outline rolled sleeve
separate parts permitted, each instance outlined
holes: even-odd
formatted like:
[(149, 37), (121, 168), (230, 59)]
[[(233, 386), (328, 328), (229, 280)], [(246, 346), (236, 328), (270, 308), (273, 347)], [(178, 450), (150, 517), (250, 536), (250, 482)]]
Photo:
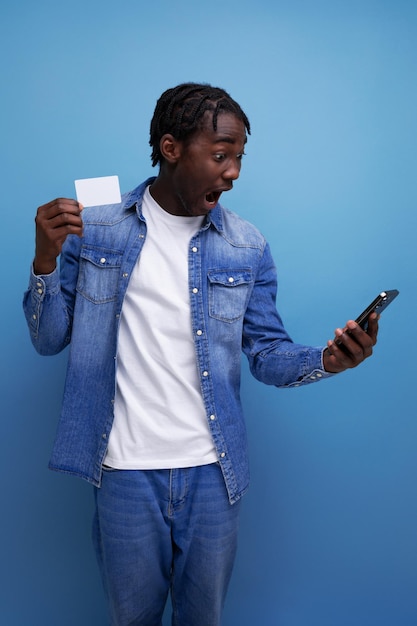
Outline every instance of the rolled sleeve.
[(35, 275), (32, 264), (28, 288), (24, 295), (23, 308), (33, 345), (40, 354), (48, 355), (57, 354), (69, 343), (69, 330), (70, 322), (61, 293), (61, 286), (58, 267), (51, 274), (43, 275)]

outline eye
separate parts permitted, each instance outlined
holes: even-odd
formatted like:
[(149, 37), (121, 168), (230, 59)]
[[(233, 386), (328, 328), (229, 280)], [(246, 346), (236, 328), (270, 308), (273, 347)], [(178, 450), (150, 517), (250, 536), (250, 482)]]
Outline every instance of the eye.
[(215, 155), (214, 153), (214, 158), (217, 162), (221, 162), (222, 161), (226, 158), (226, 155), (223, 153), (216, 153)]
[(237, 155), (238, 160), (242, 160), (246, 153), (244, 152), (241, 153)]

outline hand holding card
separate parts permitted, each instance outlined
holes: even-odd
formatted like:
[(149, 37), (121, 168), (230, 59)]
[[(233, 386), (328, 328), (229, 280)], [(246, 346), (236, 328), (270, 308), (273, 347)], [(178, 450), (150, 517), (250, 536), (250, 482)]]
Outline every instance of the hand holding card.
[(75, 180), (75, 187), (78, 202), (85, 207), (119, 203), (121, 202), (121, 196), (118, 176), (107, 176), (105, 177), (91, 178)]

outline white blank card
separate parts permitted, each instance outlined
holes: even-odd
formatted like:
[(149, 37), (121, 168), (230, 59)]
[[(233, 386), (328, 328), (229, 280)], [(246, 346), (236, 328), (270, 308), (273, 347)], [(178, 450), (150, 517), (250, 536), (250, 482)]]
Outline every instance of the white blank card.
[(120, 189), (118, 176), (107, 176), (105, 177), (91, 178), (75, 180), (75, 186), (77, 198), (77, 201), (85, 207), (110, 204), (121, 203), (121, 198)]

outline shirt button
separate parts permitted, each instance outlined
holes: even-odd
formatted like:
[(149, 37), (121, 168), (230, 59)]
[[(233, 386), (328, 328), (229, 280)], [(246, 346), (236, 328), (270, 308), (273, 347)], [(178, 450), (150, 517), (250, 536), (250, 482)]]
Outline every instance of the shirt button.
[(196, 294), (198, 293), (198, 289), (197, 288), (193, 288), (192, 291), (195, 295)]
[(44, 293), (42, 292), (44, 291), (40, 288), (36, 291), (40, 294)]
[(103, 433), (102, 436), (103, 439), (107, 439), (107, 434), (105, 433)]
[(200, 336), (203, 334), (203, 331), (199, 329), (199, 331), (198, 329), (196, 333), (199, 337)]
[(36, 285), (38, 287), (42, 287), (42, 283), (41, 282), (37, 282)]
[(123, 273), (123, 277), (126, 278), (128, 277), (128, 273), (124, 272), (126, 273)]
[(197, 252), (198, 251), (197, 247), (193, 246), (195, 247), (192, 247), (192, 252)]
[(211, 415), (210, 415), (209, 419), (212, 421), (214, 421), (216, 418), (214, 414), (213, 414)]
[(35, 320), (37, 319), (37, 315), (35, 314), (33, 314), (32, 319)]
[(100, 260), (101, 265), (102, 264), (105, 264), (106, 262), (106, 258), (102, 257)]
[(233, 277), (229, 277), (228, 280), (229, 283), (233, 283), (234, 282), (234, 278)]
[(317, 373), (317, 377), (320, 378), (322, 377), (322, 374), (321, 373)]
[(224, 453), (223, 451), (220, 455), (221, 458), (224, 458), (226, 455), (225, 451)]
[(203, 371), (203, 377), (207, 377), (208, 375), (208, 371)]

